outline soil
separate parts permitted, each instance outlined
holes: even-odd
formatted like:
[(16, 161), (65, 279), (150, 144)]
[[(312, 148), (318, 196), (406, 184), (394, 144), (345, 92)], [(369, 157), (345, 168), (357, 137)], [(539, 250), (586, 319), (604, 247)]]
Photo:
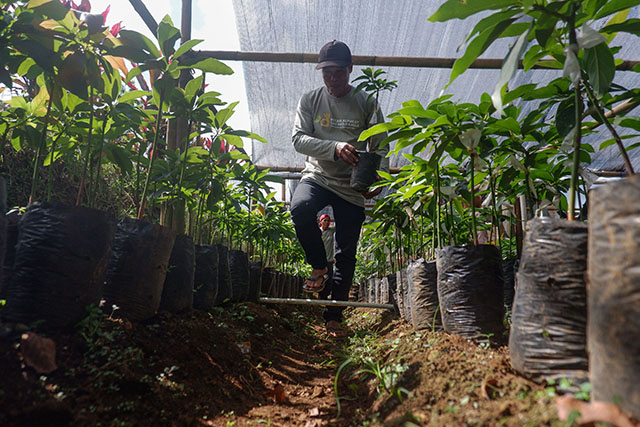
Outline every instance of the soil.
[[(323, 329), (320, 307), (239, 303), (207, 312), (196, 310), (181, 314), (160, 313), (146, 323), (132, 323), (96, 309), (79, 326), (46, 336), (55, 342), (57, 369), (48, 374), (38, 373), (22, 360), (20, 325), (3, 325), (0, 346), (0, 426), (161, 426), (350, 426), (373, 425), (398, 426), (425, 425), (565, 425), (557, 419), (555, 388), (533, 383), (511, 371), (507, 347), (489, 348), (443, 332), (415, 331), (392, 312), (368, 309), (347, 309), (345, 322), (351, 333), (347, 339), (332, 339)], [(340, 405), (336, 400), (336, 384)]]

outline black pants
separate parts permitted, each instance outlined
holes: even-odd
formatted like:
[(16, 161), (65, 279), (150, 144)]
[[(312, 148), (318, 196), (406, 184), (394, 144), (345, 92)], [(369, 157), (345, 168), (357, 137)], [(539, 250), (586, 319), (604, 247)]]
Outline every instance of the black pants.
[[(332, 205), (336, 230), (335, 235), (336, 250), (335, 255), (335, 270), (332, 282), (331, 299), (347, 301), (355, 269), (357, 244), (364, 219), (364, 208), (346, 201), (334, 193), (309, 180), (302, 180), (296, 189), (291, 202), (291, 212), (297, 236), (305, 253), (307, 261), (314, 269), (324, 269), (327, 265), (327, 259), (316, 217), (318, 212), (326, 206)], [(333, 320), (341, 321), (344, 307), (328, 307), (323, 314), (325, 321)]]

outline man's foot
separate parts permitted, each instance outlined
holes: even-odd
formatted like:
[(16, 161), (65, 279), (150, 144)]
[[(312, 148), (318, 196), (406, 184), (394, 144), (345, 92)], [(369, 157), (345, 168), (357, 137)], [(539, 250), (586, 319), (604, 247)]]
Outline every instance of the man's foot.
[(348, 334), (346, 330), (341, 326), (340, 322), (333, 320), (329, 321), (327, 321), (325, 325), (327, 332), (331, 337), (336, 338), (343, 338), (347, 336)]
[(305, 281), (303, 287), (303, 291), (308, 292), (315, 293), (319, 293), (323, 291), (326, 283), (329, 277), (327, 273), (325, 273), (316, 277), (308, 277)]

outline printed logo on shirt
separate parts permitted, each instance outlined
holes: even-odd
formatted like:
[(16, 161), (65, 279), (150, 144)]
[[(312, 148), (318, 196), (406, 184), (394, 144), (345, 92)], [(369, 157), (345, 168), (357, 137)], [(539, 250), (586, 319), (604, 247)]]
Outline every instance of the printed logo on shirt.
[(331, 127), (337, 129), (359, 129), (361, 126), (359, 120), (347, 119), (339, 119), (331, 118), (330, 113), (323, 113), (318, 115), (314, 121), (323, 127)]
[(325, 127), (329, 127), (331, 122), (330, 114), (328, 113), (322, 113), (322, 115), (319, 114), (314, 121), (314, 122), (319, 123), (320, 126)]

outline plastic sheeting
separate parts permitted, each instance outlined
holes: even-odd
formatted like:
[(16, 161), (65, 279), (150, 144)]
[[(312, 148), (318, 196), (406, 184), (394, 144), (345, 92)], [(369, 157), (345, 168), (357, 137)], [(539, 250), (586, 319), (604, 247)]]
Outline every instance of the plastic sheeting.
[[(444, 1), (376, 0), (361, 2), (346, 2), (341, 0), (307, 1), (276, 0), (233, 0), (241, 49), (245, 51), (266, 52), (316, 53), (328, 41), (336, 39), (346, 42), (354, 55), (458, 58), (465, 50), (457, 50), (466, 35), (479, 19), (477, 15), (463, 21), (455, 20), (444, 23), (433, 23), (426, 21)], [(295, 152), (291, 143), (291, 134), (297, 102), (303, 93), (322, 85), (321, 75), (312, 63), (247, 62), (243, 63), (252, 131), (266, 138), (269, 144), (255, 142), (252, 147), (253, 162), (261, 166), (279, 166), (304, 167), (304, 156)], [(492, 93), (499, 77), (500, 70), (469, 69), (445, 89), (451, 69), (396, 67), (385, 67), (388, 79), (398, 81), (398, 88), (392, 92), (384, 92), (379, 96), (383, 113), (388, 114), (400, 108), (404, 101), (415, 99), (426, 105), (443, 94), (452, 94), (455, 101), (478, 103), (482, 92)], [(510, 86), (515, 87), (523, 84), (547, 82), (560, 76), (560, 70), (531, 70), (525, 73), (519, 70)], [(623, 163), (615, 147), (611, 146), (593, 156), (591, 167), (595, 169), (620, 169)], [(617, 57), (632, 61), (640, 59), (636, 36), (619, 33), (612, 45), (623, 46)], [(481, 56), (484, 58), (504, 58), (514, 40), (504, 39), (498, 41)], [(617, 72), (615, 82), (627, 88), (640, 87), (640, 75), (632, 72)], [(596, 134), (583, 139), (598, 148), (599, 141), (610, 138)], [(640, 169), (640, 151), (631, 152), (634, 167)], [(407, 162), (401, 155), (390, 159), (391, 167)], [(358, 77), (363, 66), (355, 65), (351, 78)], [(638, 8), (634, 8), (627, 18), (638, 18)]]
[(588, 253), (588, 335), (590, 380), (592, 385), (592, 399), (602, 401), (616, 401), (623, 411), (631, 413), (636, 419), (640, 417), (640, 318), (640, 229), (637, 224), (640, 213), (640, 177), (636, 175), (630, 179), (611, 184), (593, 191), (589, 204), (590, 215)]

